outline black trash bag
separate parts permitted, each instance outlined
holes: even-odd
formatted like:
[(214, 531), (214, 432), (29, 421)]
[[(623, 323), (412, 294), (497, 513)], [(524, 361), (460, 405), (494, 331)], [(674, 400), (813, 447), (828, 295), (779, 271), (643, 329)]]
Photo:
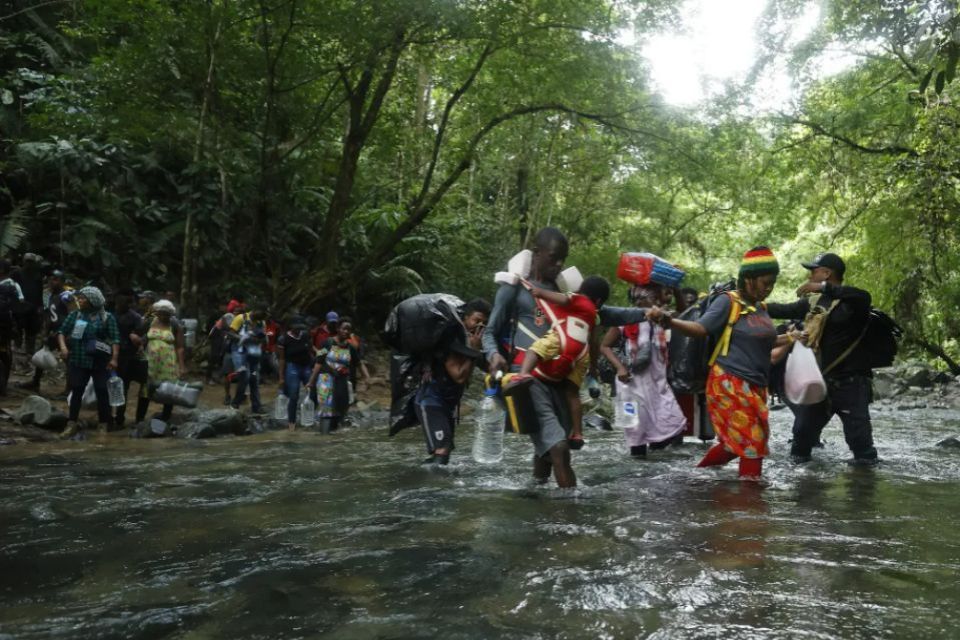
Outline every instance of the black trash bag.
[(402, 430), (417, 425), (418, 421), (414, 407), (414, 399), (420, 386), (422, 369), (417, 358), (404, 354), (395, 353), (391, 356), (390, 373), (391, 395), (390, 424), (389, 437)]
[[(669, 356), (667, 375), (668, 382), (675, 393), (686, 394), (704, 393), (709, 370), (709, 360), (716, 345), (716, 341), (710, 338), (697, 338), (688, 336), (673, 330), (668, 348)], [(697, 304), (688, 308), (678, 316), (678, 320), (697, 321), (717, 297), (736, 288), (736, 281), (731, 281), (714, 283), (710, 286), (709, 294)]]
[[(672, 331), (668, 348), (669, 353), (667, 377), (668, 382), (675, 393), (684, 394), (691, 394), (702, 393), (705, 389), (707, 374), (707, 364), (709, 357), (707, 339), (688, 336), (678, 331)], [(689, 307), (677, 317), (682, 320), (695, 321), (701, 317), (701, 310), (697, 305)]]
[(383, 334), (384, 341), (399, 352), (417, 356), (430, 357), (436, 346), (443, 340), (459, 338), (466, 344), (466, 331), (460, 318), (459, 310), (465, 303), (454, 295), (441, 294), (421, 294), (407, 299), (398, 304), (391, 312), (387, 320)]

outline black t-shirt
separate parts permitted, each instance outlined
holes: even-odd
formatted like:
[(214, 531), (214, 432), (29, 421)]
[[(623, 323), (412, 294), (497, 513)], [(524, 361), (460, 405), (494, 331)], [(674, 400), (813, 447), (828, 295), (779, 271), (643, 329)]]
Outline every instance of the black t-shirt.
[(128, 309), (127, 311), (121, 314), (115, 314), (120, 335), (120, 352), (123, 354), (130, 354), (136, 352), (137, 349), (131, 341), (129, 336), (133, 333), (138, 333), (143, 322), (142, 316), (132, 309)]
[(43, 275), (38, 271), (29, 271), (21, 270), (12, 277), (20, 285), (21, 291), (24, 297), (25, 308), (34, 311), (41, 309), (43, 304)]
[(302, 331), (299, 337), (294, 337), (288, 332), (280, 336), (277, 341), (277, 346), (284, 349), (284, 360), (298, 366), (309, 366), (313, 363), (312, 340), (308, 332)]

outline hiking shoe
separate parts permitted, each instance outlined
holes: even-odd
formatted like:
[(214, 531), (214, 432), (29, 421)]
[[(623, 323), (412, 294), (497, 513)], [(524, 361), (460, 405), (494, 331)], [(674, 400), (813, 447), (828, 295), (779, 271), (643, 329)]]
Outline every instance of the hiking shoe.
[(582, 449), (585, 443), (582, 435), (574, 434), (569, 437), (568, 441), (568, 445), (571, 450), (578, 450)]
[(528, 388), (534, 382), (534, 377), (530, 375), (514, 374), (510, 379), (508, 383), (502, 387), (502, 392), (503, 396), (508, 397)]
[(79, 427), (76, 421), (69, 421), (63, 431), (60, 433), (59, 438), (62, 440), (70, 439), (77, 435), (79, 431)]
[(638, 458), (646, 458), (647, 452), (647, 445), (639, 445), (637, 446), (630, 446), (630, 456)]
[(796, 465), (804, 464), (808, 463), (812, 461), (812, 456), (810, 455), (791, 454), (790, 457), (791, 462)]

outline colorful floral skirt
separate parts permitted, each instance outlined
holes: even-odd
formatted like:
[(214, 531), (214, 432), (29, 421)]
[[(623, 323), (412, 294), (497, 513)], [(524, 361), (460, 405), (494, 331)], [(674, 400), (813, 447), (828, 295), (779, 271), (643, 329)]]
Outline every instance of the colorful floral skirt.
[(768, 455), (769, 423), (769, 415), (766, 389), (759, 387), (731, 374), (726, 373), (720, 366), (715, 364), (712, 368), (707, 381), (706, 388), (707, 409), (714, 428), (720, 440), (727, 449), (739, 457), (752, 458), (762, 458)]

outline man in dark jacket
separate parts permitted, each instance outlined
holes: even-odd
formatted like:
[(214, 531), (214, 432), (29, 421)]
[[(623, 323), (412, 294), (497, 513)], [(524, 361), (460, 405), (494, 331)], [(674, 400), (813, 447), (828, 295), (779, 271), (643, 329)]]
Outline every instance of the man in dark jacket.
[(771, 317), (785, 319), (807, 319), (812, 309), (824, 312), (823, 327), (815, 346), (828, 391), (827, 398), (819, 404), (791, 406), (795, 416), (791, 457), (797, 463), (810, 462), (812, 448), (819, 443), (821, 432), (834, 414), (838, 415), (842, 423), (846, 442), (853, 455), (852, 464), (873, 465), (877, 463), (877, 453), (873, 442), (869, 408), (872, 397), (869, 353), (862, 340), (870, 320), (871, 296), (867, 291), (842, 284), (846, 266), (840, 257), (832, 253), (822, 253), (802, 265), (810, 271), (809, 281), (796, 290), (801, 300), (790, 304), (768, 303), (767, 310)]

